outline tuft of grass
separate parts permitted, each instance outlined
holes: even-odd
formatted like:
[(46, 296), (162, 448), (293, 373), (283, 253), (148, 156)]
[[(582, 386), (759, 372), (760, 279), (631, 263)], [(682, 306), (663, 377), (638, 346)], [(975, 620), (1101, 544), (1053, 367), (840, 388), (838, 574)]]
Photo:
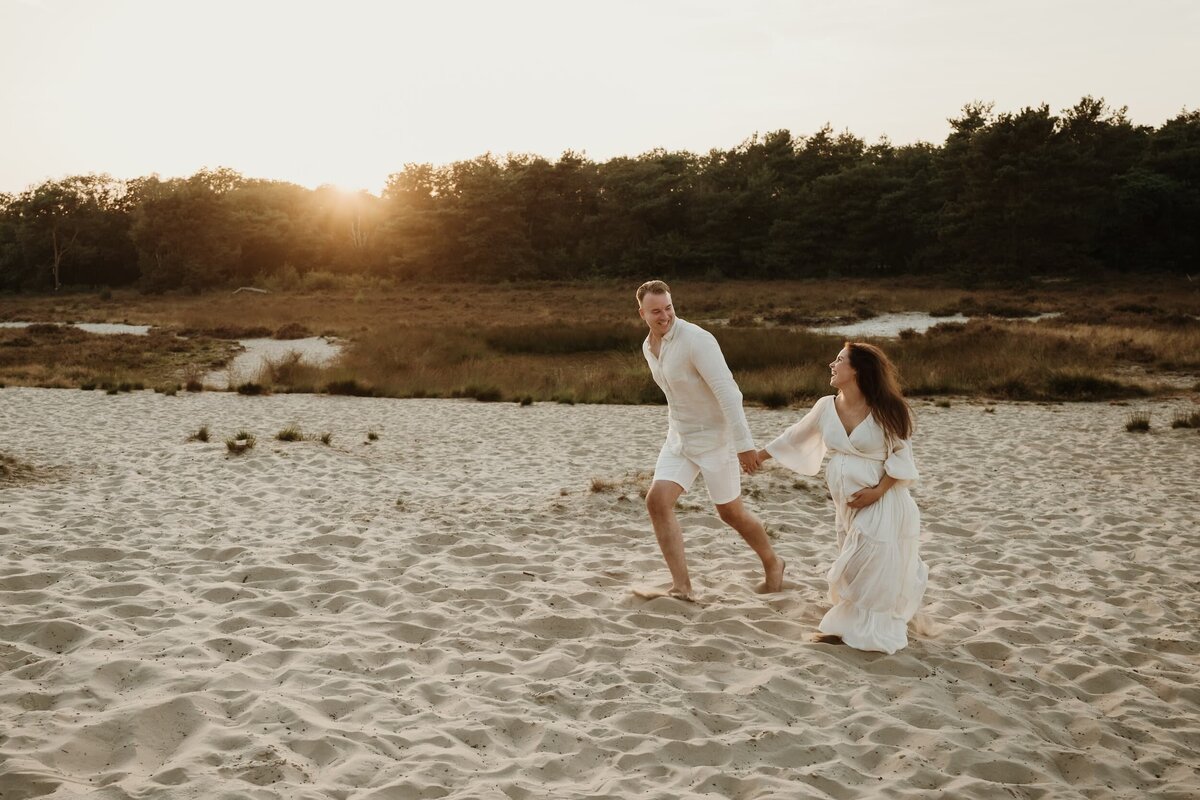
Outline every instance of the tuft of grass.
[(303, 434), (297, 426), (293, 425), (289, 425), (278, 432), (275, 437), (278, 441), (291, 442), (303, 440)]
[(239, 430), (234, 437), (225, 440), (228, 451), (235, 454), (240, 454), (254, 448), (256, 441), (256, 437), (249, 433), (243, 430)]
[(983, 412), (991, 414), (995, 412), (995, 407), (985, 407)]
[(1147, 412), (1132, 412), (1127, 416), (1125, 426), (1126, 431), (1131, 432), (1146, 432), (1150, 430), (1150, 414)]
[(379, 437), (378, 433), (373, 430), (367, 431), (367, 439), (370, 441), (378, 441)]
[(1200, 428), (1200, 411), (1194, 411), (1190, 413), (1184, 412), (1177, 412), (1173, 417), (1171, 424), (1172, 429), (1183, 428)]
[(939, 408), (951, 408), (951, 402), (947, 400), (939, 400), (935, 402), (935, 406)]
[(518, 401), (520, 406), (524, 407), (532, 405), (535, 401), (531, 395), (526, 395), (521, 397), (519, 401)]
[(188, 441), (208, 442), (210, 438), (209, 428), (205, 425), (200, 427), (197, 431), (188, 437)]
[(80, 389), (84, 391), (91, 391), (97, 389), (97, 383), (94, 381), (86, 381), (80, 384)]
[(593, 477), (590, 482), (590, 491), (593, 493), (601, 493), (614, 491), (617, 484), (611, 480), (598, 477)]
[[(592, 477), (588, 488), (591, 493), (614, 493), (619, 492), (623, 495), (620, 499), (629, 499), (623, 496), (629, 492), (635, 490), (643, 499), (647, 495), (652, 478), (652, 472), (640, 471), (628, 474), (618, 479), (612, 479), (600, 477)], [(561, 489), (560, 495), (570, 494), (568, 490)]]
[(255, 382), (246, 382), (238, 385), (236, 388), (237, 393), (241, 395), (252, 396), (262, 395), (268, 393), (267, 388), (262, 384)]
[(186, 382), (185, 387), (186, 391), (191, 392), (199, 392), (203, 391), (203, 385), (201, 381), (195, 379), (191, 379)]
[(325, 432), (320, 435), (319, 439), (323, 444), (327, 445), (331, 445), (332, 439), (332, 434), (329, 432)]
[(106, 390), (106, 395), (116, 395), (119, 393), (119, 389), (116, 387), (111, 387)]

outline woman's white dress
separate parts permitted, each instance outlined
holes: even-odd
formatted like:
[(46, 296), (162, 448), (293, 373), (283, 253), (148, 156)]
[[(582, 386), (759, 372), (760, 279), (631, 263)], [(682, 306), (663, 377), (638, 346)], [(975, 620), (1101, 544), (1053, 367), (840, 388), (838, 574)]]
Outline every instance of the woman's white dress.
[[(836, 527), (840, 552), (828, 573), (829, 595), (833, 606), (818, 625), (821, 632), (840, 636), (847, 645), (859, 649), (893, 653), (907, 646), (907, 624), (920, 607), (929, 571), (919, 555), (920, 515), (908, 487), (919, 478), (909, 440), (891, 441), (871, 414), (847, 435), (831, 396), (822, 397), (804, 417), (767, 446), (767, 451), (784, 465), (801, 474), (816, 475), (827, 451), (833, 453), (826, 468), (827, 484), (835, 506)], [(877, 485), (885, 473), (898, 480), (877, 502), (863, 509), (850, 509), (846, 500), (858, 490)]]

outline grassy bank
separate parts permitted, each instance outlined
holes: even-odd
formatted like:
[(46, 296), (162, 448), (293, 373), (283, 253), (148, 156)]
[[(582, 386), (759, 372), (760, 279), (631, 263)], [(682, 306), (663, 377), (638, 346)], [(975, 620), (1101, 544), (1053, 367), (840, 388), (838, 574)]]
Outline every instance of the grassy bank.
[(237, 349), (236, 343), (202, 336), (183, 340), (168, 330), (154, 329), (147, 335), (104, 335), (89, 333), (70, 326), (39, 324), (24, 328), (0, 328), (0, 383), (57, 388), (146, 388), (172, 386), (197, 379), (209, 369), (225, 364)]
[[(318, 369), (287, 358), (271, 365), (255, 382), (271, 391), (314, 391), (406, 397), (430, 396), (599, 403), (662, 403), (639, 351), (645, 328), (637, 321), (631, 286), (608, 283), (519, 286), (449, 286), (290, 295), (233, 294), (148, 296), (126, 293), (0, 298), (0, 318), (9, 320), (133, 322), (163, 326), (148, 337), (90, 335), (70, 329), (0, 331), (0, 383), (71, 386), (109, 379), (155, 384), (207, 371), (231, 355), (232, 344), (218, 337), (260, 336), (288, 328), (343, 337), (349, 344), (338, 364)], [(924, 311), (943, 316), (959, 313), (980, 317), (967, 324), (944, 324), (926, 332), (880, 342), (899, 364), (910, 395), (966, 395), (1000, 399), (1073, 400), (1115, 399), (1165, 391), (1155, 377), (1171, 371), (1200, 378), (1200, 295), (1192, 285), (1049, 285), (1036, 290), (972, 292), (911, 282), (822, 281), (814, 282), (690, 284), (675, 287), (679, 314), (714, 330), (748, 401), (770, 405), (804, 402), (828, 392), (827, 366), (843, 339), (805, 330), (816, 321), (860, 319), (887, 312)], [(1048, 312), (1061, 316), (1031, 324), (1013, 318)]]

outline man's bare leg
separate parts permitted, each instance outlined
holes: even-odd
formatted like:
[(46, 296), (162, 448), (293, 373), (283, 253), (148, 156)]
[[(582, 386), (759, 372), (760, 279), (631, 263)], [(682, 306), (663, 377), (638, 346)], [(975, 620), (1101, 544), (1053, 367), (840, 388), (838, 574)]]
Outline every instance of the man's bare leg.
[(716, 505), (716, 509), (721, 519), (736, 530), (761, 559), (766, 579), (755, 589), (760, 593), (771, 593), (781, 591), (785, 564), (774, 552), (761, 521), (746, 508), (740, 497), (728, 503)]
[(686, 561), (681, 527), (675, 513), (675, 504), (684, 491), (683, 487), (671, 481), (658, 480), (652, 483), (646, 498), (646, 504), (656, 537), (672, 578), (671, 588), (663, 590), (634, 590), (635, 595), (647, 599), (669, 596), (690, 601), (694, 599)]

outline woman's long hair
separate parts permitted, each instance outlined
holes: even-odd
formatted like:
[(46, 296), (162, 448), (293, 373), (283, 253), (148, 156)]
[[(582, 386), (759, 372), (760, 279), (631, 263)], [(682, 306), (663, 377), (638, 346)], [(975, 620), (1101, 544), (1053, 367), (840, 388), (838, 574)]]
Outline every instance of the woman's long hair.
[(914, 427), (914, 423), (911, 411), (903, 396), (896, 367), (880, 349), (874, 345), (846, 341), (845, 346), (848, 350), (850, 364), (857, 374), (857, 383), (877, 421), (889, 437), (901, 440), (910, 438)]

